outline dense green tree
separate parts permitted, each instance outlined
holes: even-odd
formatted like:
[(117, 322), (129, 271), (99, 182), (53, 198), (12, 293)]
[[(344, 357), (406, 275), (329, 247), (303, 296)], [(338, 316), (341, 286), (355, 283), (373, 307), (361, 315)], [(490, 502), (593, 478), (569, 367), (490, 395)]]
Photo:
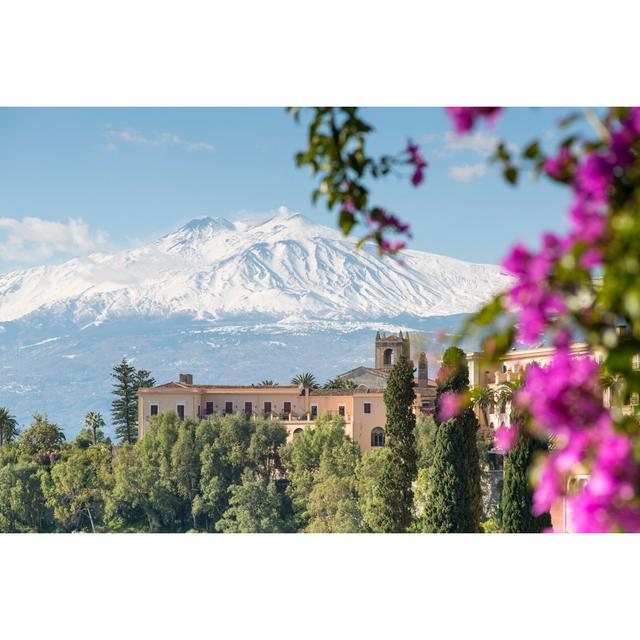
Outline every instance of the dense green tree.
[(254, 471), (267, 482), (275, 479), (282, 470), (282, 463), (280, 455), (280, 449), (287, 441), (287, 430), (279, 421), (271, 420), (258, 420), (252, 423), (252, 431), (248, 451), (247, 451), (249, 463)]
[(363, 526), (360, 508), (356, 470), (360, 460), (360, 451), (357, 445), (346, 438), (339, 447), (333, 449), (325, 448), (321, 456), (319, 468), (314, 474), (312, 487), (308, 495), (306, 514), (308, 521), (306, 531), (314, 533), (352, 533), (361, 531)]
[(356, 475), (358, 485), (359, 505), (362, 516), (363, 530), (371, 532), (382, 531), (386, 523), (385, 496), (381, 490), (381, 480), (384, 472), (387, 467), (390, 454), (389, 448), (375, 449), (363, 455), (361, 462), (357, 470)]
[(359, 385), (353, 380), (349, 379), (337, 378), (332, 379), (328, 379), (323, 388), (328, 389), (354, 389)]
[(15, 418), (6, 407), (0, 407), (0, 447), (11, 442), (17, 436), (17, 422)]
[(287, 516), (288, 511), (284, 496), (278, 492), (274, 483), (266, 482), (247, 469), (242, 475), (241, 484), (229, 486), (229, 506), (221, 518), (216, 524), (216, 530), (229, 533), (277, 533), (290, 531), (291, 525)]
[(416, 419), (413, 409), (415, 394), (413, 388), (413, 366), (404, 354), (394, 366), (389, 375), (384, 397), (386, 409), (386, 422), (385, 427), (387, 448), (389, 452), (380, 480), (379, 490), (381, 498), (379, 505), (381, 511), (376, 518), (377, 524), (376, 531), (393, 533), (406, 532), (412, 522), (413, 506), (413, 492), (412, 485), (417, 475), (417, 458), (415, 434)]
[(172, 477), (177, 494), (182, 498), (182, 507), (183, 511), (177, 514), (177, 518), (184, 523), (190, 520), (194, 529), (196, 525), (196, 519), (193, 513), (193, 503), (199, 491), (200, 469), (200, 464), (195, 437), (196, 429), (193, 425), (178, 426), (178, 436), (171, 453)]
[(80, 530), (89, 531), (104, 530), (103, 520), (106, 500), (113, 487), (111, 467), (112, 458), (111, 447), (103, 444), (86, 447), (73, 447), (64, 453), (61, 459), (52, 468), (50, 474), (43, 476), (43, 491), (47, 506), (51, 508), (58, 528), (64, 531), (75, 531)]
[(436, 417), (437, 425), (433, 458), (428, 479), (429, 491), (424, 516), (425, 530), (433, 532), (480, 532), (481, 497), (480, 478), (480, 464), (477, 441), (479, 424), (472, 408), (465, 408), (455, 417), (445, 422), (440, 422), (441, 397), (446, 393), (464, 394), (468, 392), (469, 381), (466, 357), (462, 350), (452, 347), (445, 351), (437, 380)]
[(114, 521), (120, 520), (126, 524), (126, 518), (122, 518), (122, 513), (138, 514), (142, 512), (146, 521), (146, 527), (151, 531), (183, 531), (192, 527), (191, 514), (191, 502), (189, 492), (184, 491), (184, 484), (180, 485), (177, 480), (178, 476), (184, 481), (184, 471), (178, 474), (175, 465), (176, 461), (185, 459), (182, 454), (174, 454), (175, 447), (185, 443), (179, 443), (181, 430), (193, 429), (193, 425), (181, 422), (175, 412), (167, 412), (152, 420), (144, 438), (134, 445), (121, 448), (114, 461), (114, 474), (115, 484), (109, 512)]
[(417, 416), (416, 425), (416, 435), (417, 465), (418, 469), (427, 469), (431, 466), (433, 458), (433, 450), (435, 445), (436, 425), (433, 416), (421, 414)]
[(254, 424), (243, 415), (235, 414), (200, 422), (196, 430), (196, 443), (201, 466), (200, 477), (200, 493), (194, 500), (192, 507), (193, 514), (205, 530), (213, 530), (217, 520), (221, 518), (229, 505), (229, 486), (241, 484), (242, 473), (249, 464), (249, 450)]
[(51, 509), (46, 505), (42, 489), (42, 478), (48, 473), (42, 466), (33, 461), (21, 460), (16, 462), (10, 462), (0, 466), (0, 533), (41, 532), (48, 532), (53, 530), (54, 524)]
[[(339, 478), (344, 477), (345, 469), (349, 467), (352, 456), (359, 456), (359, 447), (348, 439), (344, 431), (344, 419), (338, 416), (332, 417), (326, 413), (319, 416), (312, 428), (306, 429), (282, 449), (281, 453), (288, 482), (287, 493), (291, 498), (295, 517), (296, 527), (301, 530), (309, 528), (313, 520), (318, 516), (320, 505), (323, 499), (320, 493), (334, 491), (328, 487), (334, 481), (330, 476)], [(318, 490), (314, 496), (314, 506), (310, 505), (311, 495), (318, 482), (326, 482), (324, 489)], [(331, 508), (334, 514), (342, 510), (342, 506), (334, 504)], [(348, 497), (349, 493), (342, 486), (340, 495)]]
[[(551, 518), (549, 513), (544, 513), (539, 516), (532, 515), (533, 492), (529, 476), (530, 469), (537, 456), (548, 452), (549, 446), (547, 442), (543, 442), (532, 437), (524, 428), (520, 428), (516, 442), (504, 459), (504, 468), (503, 487), (500, 506), (500, 517), (502, 529), (505, 533), (539, 533), (551, 527)], [(517, 410), (512, 410), (511, 417), (512, 425), (524, 421), (524, 416)]]
[(33, 419), (33, 423), (24, 431), (20, 435), (17, 442), (18, 452), (20, 457), (37, 462), (38, 464), (45, 465), (53, 464), (60, 454), (65, 444), (65, 437), (63, 431), (55, 424), (49, 422), (46, 416), (39, 414), (34, 414)]
[(428, 496), (424, 516), (425, 531), (440, 533), (470, 532), (471, 510), (465, 472), (463, 452), (464, 446), (460, 424), (453, 419), (438, 425), (436, 435), (433, 459), (428, 478)]

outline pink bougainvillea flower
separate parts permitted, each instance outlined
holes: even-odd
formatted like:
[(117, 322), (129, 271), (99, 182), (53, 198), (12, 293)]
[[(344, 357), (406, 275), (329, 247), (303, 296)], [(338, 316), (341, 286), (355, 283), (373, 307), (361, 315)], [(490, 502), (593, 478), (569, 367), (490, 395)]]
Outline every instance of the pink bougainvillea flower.
[(410, 139), (407, 144), (406, 151), (409, 156), (409, 163), (414, 165), (414, 171), (411, 180), (412, 184), (417, 187), (424, 181), (424, 171), (428, 165), (428, 164), (421, 152), (418, 145), (414, 144)]
[(567, 178), (569, 174), (569, 167), (572, 161), (571, 153), (568, 147), (563, 146), (556, 157), (548, 157), (543, 164), (543, 171), (549, 176), (557, 180), (561, 180)]
[(469, 132), (474, 126), (479, 118), (485, 118), (491, 125), (502, 109), (501, 107), (447, 107), (446, 110), (452, 120), (456, 132), (460, 134)]
[(438, 417), (440, 421), (445, 422), (458, 415), (465, 405), (465, 398), (464, 394), (461, 394), (450, 392), (441, 395), (439, 399), (439, 408)]
[(513, 447), (518, 436), (518, 430), (516, 426), (506, 427), (503, 422), (495, 431), (494, 436), (495, 448), (502, 453), (508, 453)]

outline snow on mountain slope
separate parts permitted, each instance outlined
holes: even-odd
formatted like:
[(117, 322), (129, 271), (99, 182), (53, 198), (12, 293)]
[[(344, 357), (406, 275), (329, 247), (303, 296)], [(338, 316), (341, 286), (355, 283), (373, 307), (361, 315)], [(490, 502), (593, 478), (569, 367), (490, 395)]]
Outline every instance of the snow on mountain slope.
[(0, 275), (0, 322), (18, 320), (38, 311), (70, 317), (77, 326), (97, 325), (108, 319), (143, 316), (166, 318), (180, 313), (201, 321), (264, 317), (282, 321), (353, 320), (361, 321), (406, 316), (421, 318), (471, 312), (508, 284), (509, 279), (497, 266), (475, 264), (418, 251), (405, 251), (402, 263), (378, 256), (373, 245), (354, 251), (354, 243), (337, 232), (284, 209), (268, 220), (231, 222), (223, 218), (200, 218), (148, 245), (110, 255), (95, 254), (53, 266), (44, 266)]

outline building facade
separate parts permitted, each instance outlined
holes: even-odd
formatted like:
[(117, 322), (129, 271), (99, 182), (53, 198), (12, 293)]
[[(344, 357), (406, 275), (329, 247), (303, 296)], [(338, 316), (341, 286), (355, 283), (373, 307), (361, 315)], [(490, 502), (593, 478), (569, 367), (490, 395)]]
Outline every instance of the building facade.
[[(487, 387), (492, 390), (494, 399), (485, 411), (475, 408), (479, 421), (493, 429), (503, 425), (511, 427), (511, 389), (510, 384), (519, 380), (527, 368), (534, 363), (543, 366), (549, 363), (555, 352), (554, 347), (542, 347), (524, 350), (513, 350), (504, 355), (497, 363), (489, 363), (483, 351), (466, 353), (471, 387)], [(566, 498), (560, 498), (551, 509), (552, 525), (554, 532), (572, 532), (570, 511)], [(594, 353), (586, 343), (575, 343), (570, 346), (571, 357), (580, 358), (587, 357), (596, 359), (599, 363), (603, 361), (602, 354)], [(579, 472), (567, 478), (566, 494), (571, 495), (580, 491), (589, 480), (588, 474)], [(603, 403), (607, 406), (611, 405), (611, 389), (603, 389)], [(631, 408), (628, 406), (623, 409), (630, 412)]]
[[(290, 439), (296, 433), (312, 427), (315, 420), (319, 415), (341, 416), (345, 423), (345, 432), (365, 452), (385, 445), (385, 431), (386, 413), (384, 398), (387, 378), (393, 365), (401, 355), (408, 354), (409, 336), (382, 336), (378, 334), (376, 338), (376, 365), (379, 352), (384, 368), (362, 370), (379, 372), (378, 376), (364, 376), (357, 378), (351, 375), (357, 368), (338, 377), (353, 380), (357, 386), (352, 389), (304, 389), (293, 385), (273, 386), (209, 384), (194, 384), (191, 374), (181, 374), (178, 382), (171, 382), (154, 387), (139, 389), (138, 419), (140, 438), (144, 435), (152, 417), (170, 411), (177, 413), (181, 419), (205, 419), (214, 416), (243, 413), (253, 419), (262, 418), (280, 420), (287, 429)], [(418, 354), (418, 361), (421, 367), (415, 382), (416, 399), (414, 407), (416, 412), (432, 412), (435, 399), (435, 382), (428, 380), (425, 354)]]

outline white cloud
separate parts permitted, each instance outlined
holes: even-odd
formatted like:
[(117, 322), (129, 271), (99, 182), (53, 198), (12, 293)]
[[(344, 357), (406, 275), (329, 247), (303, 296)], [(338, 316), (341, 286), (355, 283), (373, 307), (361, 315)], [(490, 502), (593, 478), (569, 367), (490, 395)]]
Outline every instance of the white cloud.
[(449, 167), (448, 176), (456, 181), (463, 182), (468, 182), (479, 178), (485, 175), (488, 170), (487, 163), (482, 162), (472, 164), (466, 163), (459, 165), (453, 165)]
[(33, 263), (44, 261), (58, 254), (70, 256), (86, 254), (96, 250), (105, 245), (107, 241), (107, 235), (101, 231), (91, 232), (87, 224), (79, 219), (69, 218), (67, 223), (57, 222), (34, 217), (27, 217), (20, 219), (4, 217), (0, 217), (0, 261), (10, 262)]
[(129, 128), (117, 129), (110, 127), (107, 130), (107, 141), (105, 148), (110, 151), (115, 151), (119, 145), (132, 145), (156, 148), (164, 148), (177, 147), (185, 149), (188, 151), (203, 151), (212, 152), (216, 149), (212, 144), (205, 142), (191, 142), (181, 139), (177, 134), (170, 132), (163, 132), (146, 135), (136, 130)]
[(195, 143), (190, 143), (185, 146), (188, 151), (209, 151), (211, 152), (215, 150), (214, 146), (208, 143), (200, 142)]
[(445, 132), (444, 137), (444, 149), (448, 151), (470, 151), (480, 156), (486, 157), (493, 153), (499, 141), (499, 137), (491, 133), (484, 130), (477, 130), (469, 134), (463, 135), (459, 135), (452, 132)]

